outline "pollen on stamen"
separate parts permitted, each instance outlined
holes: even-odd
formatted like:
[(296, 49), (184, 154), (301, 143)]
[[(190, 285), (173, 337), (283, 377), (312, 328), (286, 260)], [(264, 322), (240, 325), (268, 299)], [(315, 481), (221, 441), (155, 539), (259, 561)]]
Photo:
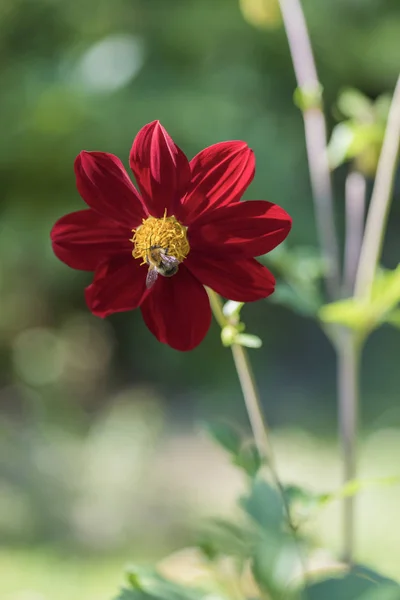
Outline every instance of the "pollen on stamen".
[(151, 247), (158, 247), (167, 250), (169, 255), (174, 257), (180, 262), (184, 261), (190, 250), (190, 246), (187, 237), (187, 227), (183, 226), (174, 216), (167, 217), (165, 212), (163, 218), (156, 218), (151, 216), (143, 220), (141, 225), (137, 228), (132, 230), (133, 236), (130, 240), (134, 245), (132, 256), (137, 259), (142, 258), (142, 264), (146, 264), (148, 255)]

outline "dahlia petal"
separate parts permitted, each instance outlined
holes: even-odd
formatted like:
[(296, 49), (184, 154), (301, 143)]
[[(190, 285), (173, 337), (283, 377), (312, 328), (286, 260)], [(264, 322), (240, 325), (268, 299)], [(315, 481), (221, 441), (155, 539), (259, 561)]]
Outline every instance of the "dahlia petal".
[(131, 229), (136, 228), (147, 215), (141, 199), (133, 184), (125, 170), (121, 161), (114, 155), (102, 152), (90, 152), (82, 151), (76, 158), (74, 166), (78, 191), (87, 204), (97, 212)]
[(67, 214), (58, 220), (53, 227), (50, 233), (54, 254), (63, 262), (72, 268), (81, 270), (94, 271), (101, 262), (115, 254), (129, 252), (132, 248), (132, 244), (129, 240), (131, 233), (128, 229), (123, 228), (92, 210), (88, 209)]
[(181, 211), (182, 218), (187, 225), (203, 215), (204, 213), (239, 200), (254, 177), (255, 165), (254, 152), (242, 141), (228, 141), (213, 145), (205, 149), (195, 156), (190, 162), (191, 172), (191, 182), (186, 195), (182, 200)]
[(116, 256), (101, 264), (96, 271), (92, 284), (87, 287), (85, 291), (85, 296), (87, 304), (93, 314), (103, 318), (113, 313), (132, 310), (138, 307), (142, 302), (148, 293), (145, 282), (146, 278), (147, 270), (144, 266), (140, 266), (140, 262), (128, 255), (129, 256)]
[(197, 279), (204, 285), (209, 287), (227, 299), (242, 302), (249, 302), (261, 299), (267, 297), (273, 293), (275, 285), (275, 279), (268, 269), (252, 258), (241, 260), (226, 261), (216, 259), (207, 255), (202, 255), (195, 251), (191, 251), (185, 262), (186, 266)]
[(211, 310), (207, 294), (204, 288), (182, 264), (179, 272), (171, 278), (159, 277), (154, 287), (154, 291), (147, 297), (141, 306), (142, 315), (147, 326), (156, 338), (161, 342), (167, 344), (176, 350), (187, 351), (196, 347), (204, 338), (209, 328), (211, 321)]
[(292, 219), (282, 208), (277, 205), (262, 200), (258, 201), (237, 202), (221, 208), (208, 214), (208, 219), (202, 223), (196, 222), (196, 226), (192, 231), (189, 227), (189, 238), (191, 247), (201, 249), (202, 252), (216, 256), (228, 256), (232, 258), (246, 258), (263, 255), (270, 251), (282, 242), (287, 236), (292, 226)]
[(168, 215), (173, 215), (181, 197), (185, 193), (190, 180), (190, 168), (188, 160), (183, 152), (173, 141), (166, 131), (157, 120), (143, 127), (134, 140), (130, 155), (130, 165), (149, 212), (153, 216), (159, 218), (163, 216), (166, 208)]

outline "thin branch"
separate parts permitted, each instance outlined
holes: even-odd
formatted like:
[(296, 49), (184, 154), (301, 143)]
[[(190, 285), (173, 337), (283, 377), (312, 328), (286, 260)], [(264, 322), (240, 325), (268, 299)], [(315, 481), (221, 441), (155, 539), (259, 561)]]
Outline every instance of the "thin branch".
[[(261, 401), (246, 349), (237, 344), (233, 344), (231, 348), (235, 366), (238, 376), (256, 446), (260, 455), (265, 461), (268, 466), (272, 479), (281, 497), (287, 523), (293, 535), (294, 540), (297, 542), (297, 529), (292, 519), (290, 509), (285, 492), (284, 487), (279, 477), (268, 425), (262, 410)], [(220, 297), (217, 293), (210, 289), (206, 288), (210, 301), (211, 306), (215, 319), (222, 328), (230, 325), (229, 319), (223, 314), (223, 305)], [(299, 555), (304, 575), (304, 583), (307, 578), (307, 565), (301, 549), (299, 546)]]
[(351, 171), (346, 178), (345, 191), (346, 223), (345, 240), (343, 280), (343, 294), (345, 297), (353, 295), (356, 275), (358, 266), (361, 247), (363, 239), (366, 196), (366, 181), (364, 176), (360, 173), (355, 171)]
[[(343, 466), (343, 478), (344, 484), (356, 478), (357, 464), (357, 439), (359, 392), (359, 374), (360, 348), (353, 331), (342, 329), (339, 333), (339, 341), (337, 345), (337, 381), (339, 408), (339, 435), (341, 443)], [(355, 501), (353, 497), (343, 499), (343, 559), (347, 564), (351, 565), (353, 561), (354, 551), (355, 525)]]
[(333, 196), (327, 152), (327, 137), (326, 126), (320, 98), (321, 88), (318, 77), (306, 23), (302, 9), (300, 0), (279, 0), (281, 11), (289, 45), (298, 87), (301, 93), (313, 97), (314, 101), (303, 109), (306, 144), (311, 184), (313, 194), (319, 241), (323, 257), (327, 263), (326, 285), (329, 298), (334, 299), (339, 294), (340, 286), (340, 263), (333, 204)]
[(377, 170), (376, 177), (367, 218), (364, 238), (361, 251), (355, 286), (355, 295), (362, 300), (370, 298), (373, 282), (380, 257), (391, 203), (392, 192), (400, 144), (400, 77), (399, 75), (394, 93), (389, 114), (386, 130)]

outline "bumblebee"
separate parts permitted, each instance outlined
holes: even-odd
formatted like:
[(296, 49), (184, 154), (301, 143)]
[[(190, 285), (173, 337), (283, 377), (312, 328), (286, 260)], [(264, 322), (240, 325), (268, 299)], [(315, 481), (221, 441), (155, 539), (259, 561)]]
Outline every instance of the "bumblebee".
[(146, 261), (149, 267), (146, 279), (146, 287), (149, 289), (154, 285), (159, 275), (166, 277), (170, 277), (174, 275), (178, 272), (179, 262), (177, 258), (168, 254), (168, 249), (163, 247), (154, 245), (155, 246), (150, 246), (146, 259)]

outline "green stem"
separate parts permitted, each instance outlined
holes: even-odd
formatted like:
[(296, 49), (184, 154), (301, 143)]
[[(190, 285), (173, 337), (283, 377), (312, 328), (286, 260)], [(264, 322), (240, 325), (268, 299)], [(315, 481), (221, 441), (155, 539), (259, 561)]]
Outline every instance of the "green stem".
[(343, 286), (342, 284), (343, 297), (349, 297), (353, 295), (361, 248), (363, 240), (366, 200), (366, 191), (367, 183), (365, 177), (359, 171), (351, 170), (346, 178), (345, 187), (345, 206), (346, 210), (345, 225), (345, 242), (344, 253)]
[[(339, 406), (339, 434), (341, 442), (342, 456), (344, 470), (343, 477), (345, 484), (356, 478), (357, 468), (357, 438), (359, 394), (359, 368), (361, 347), (353, 331), (344, 329), (339, 332), (337, 347), (337, 383)], [(348, 497), (343, 500), (343, 560), (350, 565), (353, 563), (354, 550), (355, 526), (355, 502), (354, 497)]]
[[(237, 372), (256, 446), (260, 455), (265, 461), (269, 468), (274, 483), (281, 496), (287, 522), (296, 540), (297, 538), (297, 531), (292, 519), (284, 488), (277, 471), (276, 462), (268, 426), (262, 410), (260, 397), (250, 363), (246, 349), (242, 346), (238, 344), (232, 344), (231, 348), (235, 367)], [(207, 287), (207, 291), (214, 316), (221, 328), (225, 327), (231, 324), (228, 318), (224, 316), (222, 300), (219, 295)], [(300, 552), (303, 565), (304, 576), (306, 577), (306, 567), (304, 559)]]
[(314, 100), (310, 106), (305, 106), (302, 110), (304, 122), (306, 147), (311, 184), (317, 224), (317, 229), (322, 255), (327, 264), (326, 283), (327, 294), (331, 300), (338, 296), (340, 289), (340, 272), (339, 253), (333, 206), (333, 195), (327, 151), (327, 135), (324, 114), (322, 109), (321, 92), (321, 86), (319, 81), (306, 22), (300, 0), (278, 0), (288, 41), (298, 88), (301, 93), (312, 96)]
[(400, 140), (400, 76), (399, 76), (393, 96), (383, 143), (378, 165), (375, 182), (371, 198), (357, 273), (355, 287), (355, 296), (366, 301), (370, 297), (374, 279), (381, 253), (391, 201), (393, 185), (399, 152)]
[[(350, 275), (347, 282), (347, 291), (350, 292), (354, 285), (354, 296), (367, 302), (371, 294), (372, 287), (382, 248), (390, 206), (393, 185), (400, 144), (400, 77), (399, 77), (393, 97), (369, 209), (358, 262), (352, 261), (352, 266), (347, 272), (353, 271), (356, 265), (355, 276)], [(345, 483), (356, 477), (356, 448), (358, 420), (360, 365), (362, 341), (356, 338), (355, 333), (343, 329), (338, 336), (336, 347), (338, 358), (337, 377), (339, 404), (339, 425), (343, 456)], [(344, 542), (343, 557), (346, 562), (352, 564), (354, 552), (355, 506), (354, 498), (350, 497), (344, 500), (343, 528)], [(356, 231), (348, 214), (346, 221), (348, 229), (346, 236), (349, 242), (356, 246), (360, 231), (358, 222)], [(365, 184), (359, 186), (359, 199), (353, 198), (360, 205), (357, 209), (360, 213), (357, 218), (361, 216)], [(346, 191), (346, 201), (349, 205), (356, 190), (348, 184)], [(357, 246), (352, 254), (356, 255)]]

